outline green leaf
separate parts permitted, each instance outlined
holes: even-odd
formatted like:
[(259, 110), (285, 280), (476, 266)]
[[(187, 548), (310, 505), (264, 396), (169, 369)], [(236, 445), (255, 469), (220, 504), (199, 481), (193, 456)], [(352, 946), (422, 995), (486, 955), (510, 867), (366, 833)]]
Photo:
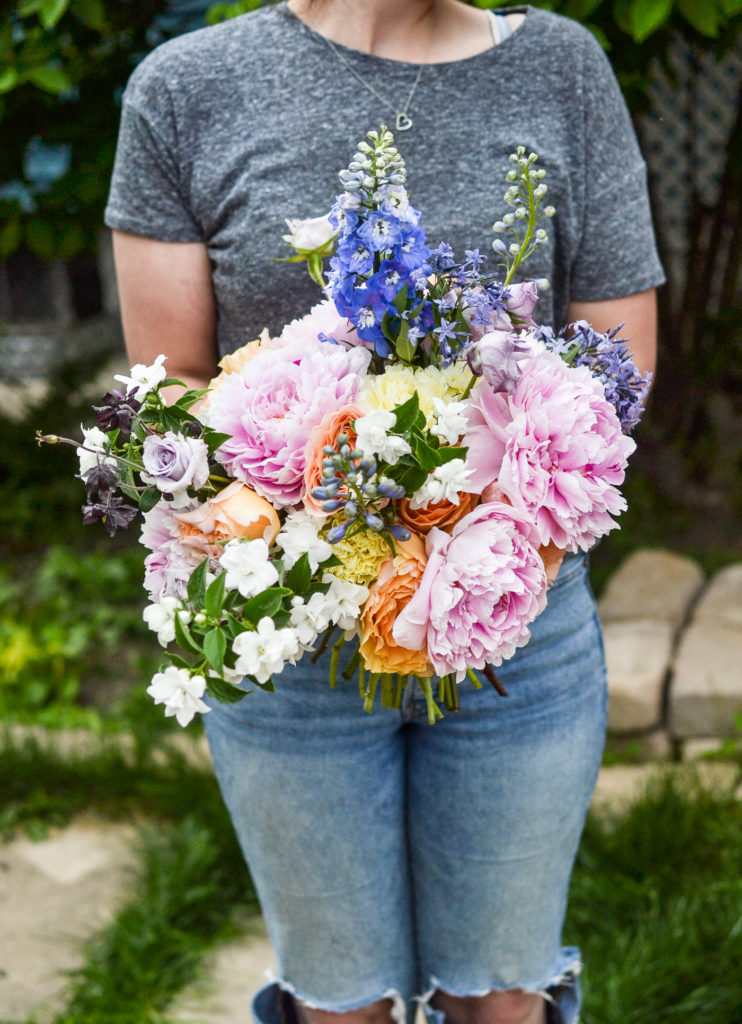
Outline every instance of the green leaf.
[(0, 257), (7, 257), (18, 249), (22, 236), (21, 223), (17, 220), (9, 220), (0, 230)]
[(402, 434), (409, 432), (415, 425), (421, 415), (418, 395), (416, 390), (411, 397), (406, 402), (392, 410), (395, 413), (396, 421), (395, 431)]
[(218, 627), (214, 627), (206, 635), (203, 642), (204, 652), (209, 663), (220, 674), (223, 670), (224, 660), (227, 644), (224, 632)]
[(205, 596), (205, 582), (208, 565), (208, 558), (205, 558), (192, 573), (188, 581), (187, 588), (188, 597), (190, 602), (199, 608), (203, 607)]
[(742, 12), (742, 0), (721, 0), (722, 10), (727, 17), (730, 17)]
[(673, 0), (633, 0), (630, 10), (628, 20), (631, 34), (636, 42), (642, 42), (655, 32), (667, 19), (672, 12)]
[(418, 437), (414, 441), (414, 449), (417, 460), (423, 470), (430, 472), (437, 468), (440, 464), (440, 460), (438, 456), (438, 452), (426, 443), (423, 439)]
[(8, 92), (16, 87), (19, 82), (19, 77), (16, 68), (10, 66), (0, 71), (0, 94)]
[(295, 594), (302, 595), (308, 592), (311, 584), (312, 573), (309, 561), (308, 553), (304, 552), (287, 574), (285, 580), (286, 584)]
[(687, 22), (702, 35), (712, 38), (718, 36), (721, 20), (721, 13), (713, 0), (679, 0), (678, 5), (679, 11)]
[(394, 306), (400, 314), (407, 308), (408, 300), (408, 286), (406, 285), (398, 292), (393, 301)]
[(249, 621), (257, 625), (261, 618), (266, 616), (272, 618), (282, 606), (284, 597), (291, 595), (291, 591), (284, 587), (273, 587), (265, 590), (248, 601), (244, 606), (243, 615)]
[(603, 0), (568, 0), (562, 12), (566, 16), (572, 18), (578, 21), (583, 22), (601, 6)]
[(44, 28), (49, 29), (54, 27), (60, 20), (67, 10), (69, 5), (69, 0), (42, 0), (39, 4), (39, 15)]
[(411, 363), (414, 357), (416, 349), (414, 345), (408, 340), (409, 325), (407, 321), (402, 321), (399, 334), (394, 343), (395, 350), (399, 358), (405, 362)]
[(27, 79), (42, 90), (58, 96), (72, 88), (72, 83), (65, 71), (61, 68), (50, 65), (44, 65), (30, 68), (26, 74)]
[(221, 703), (232, 704), (238, 702), (248, 695), (251, 691), (247, 690), (243, 690), (221, 678), (209, 677), (207, 684), (207, 693)]
[(416, 466), (411, 467), (406, 467), (400, 472), (394, 474), (394, 478), (400, 485), (404, 487), (407, 494), (411, 494), (418, 490), (425, 482), (428, 476), (427, 471)]
[(145, 513), (151, 510), (159, 502), (161, 495), (158, 489), (153, 486), (145, 489), (138, 497), (140, 512)]
[(105, 32), (107, 28), (104, 6), (101, 0), (72, 0), (71, 9), (82, 22), (90, 28), (101, 33)]
[(468, 452), (468, 448), (463, 446), (446, 446), (440, 448), (437, 452), (440, 464), (446, 463), (458, 458), (465, 459)]
[(203, 438), (209, 450), (209, 453), (212, 454), (228, 440), (229, 440), (231, 435), (215, 431), (208, 428), (204, 430)]
[(205, 591), (204, 609), (207, 615), (214, 618), (218, 617), (222, 609), (224, 599), (225, 591), (226, 572), (222, 572), (212, 582)]
[(188, 653), (203, 657), (204, 652), (194, 639), (187, 625), (184, 624), (180, 616), (176, 613), (174, 620), (176, 642), (180, 648)]

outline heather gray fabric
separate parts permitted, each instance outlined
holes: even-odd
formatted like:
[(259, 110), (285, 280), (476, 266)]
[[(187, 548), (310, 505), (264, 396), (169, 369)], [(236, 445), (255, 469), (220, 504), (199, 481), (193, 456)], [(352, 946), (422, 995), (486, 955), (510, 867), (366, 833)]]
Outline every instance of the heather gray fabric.
[[(283, 323), (306, 312), (321, 296), (302, 266), (272, 261), (290, 253), (282, 239), (285, 218), (316, 216), (327, 211), (338, 189), (337, 175), (367, 130), (395, 116), (332, 53), (324, 40), (280, 4), (174, 39), (155, 49), (135, 70), (125, 92), (120, 137), (105, 221), (111, 228), (171, 242), (206, 242), (212, 262), (218, 310), (218, 341), (223, 354), (257, 335), (265, 325), (276, 334)], [(525, 266), (528, 277), (549, 277), (553, 287), (541, 298), (538, 314), (545, 322), (563, 323), (568, 300), (600, 300), (624, 296), (664, 281), (654, 242), (642, 160), (626, 108), (605, 55), (590, 33), (574, 22), (541, 9), (518, 7), (527, 14), (522, 26), (497, 46), (469, 59), (425, 66), (410, 111), (415, 126), (396, 140), (408, 165), (410, 189), (432, 246), (445, 239), (463, 256), (464, 247), (491, 251), (491, 224), (507, 210), (502, 201), (509, 155), (520, 143), (539, 154), (558, 215), (550, 226), (551, 241)], [(418, 66), (338, 47), (348, 61), (399, 109), (405, 106)]]

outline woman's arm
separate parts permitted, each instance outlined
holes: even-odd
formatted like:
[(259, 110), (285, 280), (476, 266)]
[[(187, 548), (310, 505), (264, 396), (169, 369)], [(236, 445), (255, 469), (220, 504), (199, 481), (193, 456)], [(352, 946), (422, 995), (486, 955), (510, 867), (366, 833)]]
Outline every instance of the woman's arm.
[(625, 321), (625, 325), (619, 336), (628, 340), (628, 347), (639, 370), (645, 373), (649, 371), (654, 372), (656, 364), (657, 324), (656, 290), (651, 289), (621, 298), (594, 302), (571, 302), (568, 308), (567, 320), (569, 323), (581, 319), (587, 320), (597, 331), (604, 332), (613, 329)]
[(207, 247), (201, 243), (169, 243), (113, 231), (113, 245), (123, 327), (127, 350), (131, 363), (151, 364), (161, 352), (167, 356), (167, 376), (180, 378), (191, 387), (204, 387), (217, 372), (216, 315)]

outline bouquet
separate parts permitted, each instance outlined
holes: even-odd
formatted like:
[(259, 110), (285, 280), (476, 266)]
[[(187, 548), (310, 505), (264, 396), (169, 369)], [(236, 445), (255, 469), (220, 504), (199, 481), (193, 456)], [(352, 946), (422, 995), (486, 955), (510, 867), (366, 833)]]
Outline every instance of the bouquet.
[(330, 650), (329, 682), (336, 685), (341, 647), (354, 645), (344, 675), (357, 673), (363, 706), (369, 712), (380, 690), (383, 706), (399, 707), (406, 684), (416, 679), (427, 701), (430, 722), (458, 706), (458, 685), (466, 677), (479, 687), (479, 671), (504, 695), (494, 669), (529, 640), (529, 625), (546, 606), (548, 589), (565, 551), (585, 550), (612, 528), (625, 503), (619, 491), (650, 377), (639, 374), (623, 341), (578, 322), (557, 333), (534, 322), (537, 283), (513, 281), (517, 268), (548, 237), (543, 223), (555, 214), (535, 155), (521, 147), (511, 156), (503, 219), (494, 224), (499, 271), (487, 271), (479, 250), (467, 250), (461, 262), (445, 242), (431, 250), (406, 188), (406, 167), (389, 131), (371, 131), (340, 178), (343, 189), (327, 217), (289, 223), (287, 240), (325, 290), (324, 300), (272, 338), (265, 332), (220, 362), (221, 372), (205, 390), (189, 390), (167, 405), (161, 388), (180, 382), (167, 377), (164, 355), (117, 378), (125, 386), (106, 395), (77, 450), (86, 491), (85, 522), (101, 521), (111, 535), (141, 515), (148, 606), (143, 616), (167, 652), (168, 664), (154, 676), (147, 692), (184, 726), (207, 707), (205, 694), (225, 703), (243, 699), (255, 686), (271, 690), (285, 666)]

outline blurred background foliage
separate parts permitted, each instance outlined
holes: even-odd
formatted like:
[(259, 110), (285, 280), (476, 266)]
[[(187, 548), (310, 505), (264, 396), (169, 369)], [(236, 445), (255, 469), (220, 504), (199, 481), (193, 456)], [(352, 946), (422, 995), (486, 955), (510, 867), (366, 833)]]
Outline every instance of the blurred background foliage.
[[(82, 497), (73, 451), (39, 450), (32, 441), (36, 428), (74, 437), (81, 422), (91, 423), (89, 382), (105, 363), (105, 352), (53, 368), (45, 399), (33, 403), (25, 416), (12, 418), (0, 401), (0, 557), (0, 716), (63, 725), (79, 723), (100, 728), (166, 723), (132, 682), (147, 677), (159, 656), (141, 620), (141, 549), (134, 534), (113, 544), (101, 532), (81, 528), (79, 510)], [(219, 3), (202, 0), (16, 0), (3, 6), (0, 18), (0, 263), (27, 253), (42, 265), (94, 265), (101, 238), (102, 218), (115, 148), (122, 90), (132, 69), (149, 50), (172, 35), (243, 14), (262, 5), (262, 0)], [(690, 236), (687, 284), (679, 304), (661, 294), (662, 356), (650, 414), (639, 432), (640, 452), (627, 485), (630, 508), (619, 531), (598, 547), (593, 558), (597, 586), (625, 552), (640, 544), (665, 544), (699, 556), (709, 571), (742, 554), (738, 523), (742, 506), (742, 323), (739, 281), (742, 252), (742, 104), (737, 104), (718, 201), (710, 207), (694, 196), (688, 219)], [(680, 39), (702, 74), (705, 59), (718, 60), (741, 43), (742, 0), (533, 0), (533, 6), (554, 10), (586, 24), (606, 48), (635, 117), (649, 109), (659, 66), (673, 81), (672, 45)], [(720, 279), (720, 298), (712, 308), (707, 301), (710, 280)], [(481, 8), (504, 8), (506, 0), (468, 0)]]

